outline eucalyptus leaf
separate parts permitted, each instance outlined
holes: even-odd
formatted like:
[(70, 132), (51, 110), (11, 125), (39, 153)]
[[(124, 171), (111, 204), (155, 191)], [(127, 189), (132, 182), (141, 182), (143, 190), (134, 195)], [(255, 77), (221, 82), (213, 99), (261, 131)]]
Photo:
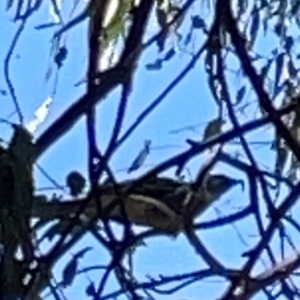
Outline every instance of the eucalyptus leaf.
[(142, 166), (150, 152), (150, 148), (151, 142), (150, 140), (146, 140), (144, 144), (144, 146), (142, 150), (141, 150), (137, 156), (133, 161), (128, 170), (128, 173), (130, 173), (138, 169)]
[(55, 22), (48, 22), (50, 23), (46, 23), (35, 26), (36, 31), (37, 30), (39, 30), (55, 27), (59, 25)]
[(295, 66), (294, 65), (293, 61), (290, 59), (288, 59), (287, 66), (287, 68), (289, 75), (290, 78), (296, 78), (297, 76), (297, 70)]
[(291, 12), (291, 15), (295, 16), (299, 13), (300, 5), (300, 1), (296, 0), (297, 1), (291, 1), (293, 2), (292, 5), (290, 12)]
[(46, 238), (51, 242), (56, 235), (59, 235), (63, 233), (66, 229), (68, 225), (68, 223), (67, 222), (59, 221), (51, 226), (45, 233), (42, 237), (41, 236), (40, 242)]
[(176, 50), (175, 52), (174, 48), (171, 48), (165, 55), (163, 59), (163, 61), (167, 61), (171, 59), (176, 54)]
[(86, 247), (76, 253), (74, 256), (75, 259), (79, 259), (83, 258), (84, 255), (92, 249), (93, 248), (89, 246), (87, 247)]
[(257, 37), (258, 32), (260, 23), (260, 18), (259, 11), (256, 6), (253, 9), (252, 13), (252, 17), (250, 31), (250, 37), (251, 45), (253, 46)]
[[(9, 10), (12, 6), (14, 2), (14, 0), (7, 0), (6, 3), (6, 10)], [(19, 0), (19, 2), (22, 2), (22, 0)]]
[(276, 95), (276, 89), (278, 89), (279, 84), (283, 69), (284, 65), (285, 53), (280, 53), (277, 57), (275, 63), (275, 77), (274, 84), (273, 95)]
[(193, 28), (198, 29), (205, 29), (206, 31), (206, 27), (207, 27), (204, 21), (200, 16), (196, 15), (194, 16), (192, 16), (191, 19)]
[(159, 59), (158, 59), (153, 63), (149, 63), (145, 65), (147, 66), (145, 66), (147, 70), (151, 71), (160, 70), (162, 67), (162, 61)]
[(78, 265), (78, 259), (75, 257), (73, 257), (66, 266), (64, 270), (63, 269), (62, 280), (62, 284), (65, 288), (66, 287), (70, 285), (71, 285), (75, 277), (77, 271)]
[(286, 163), (288, 156), (288, 149), (285, 147), (282, 146), (276, 149), (276, 156), (275, 169), (275, 173), (279, 175), (281, 175), (286, 164)]
[(261, 77), (264, 81), (267, 76), (272, 64), (272, 60), (268, 60), (266, 65), (263, 67), (262, 68), (260, 74)]
[[(164, 50), (166, 42), (168, 38), (172, 32), (176, 32), (183, 22), (184, 16), (182, 15), (176, 18), (179, 13), (181, 9), (177, 6), (171, 3), (172, 2), (167, 0), (162, 2), (158, 1), (157, 3), (155, 13), (156, 11), (156, 19), (161, 31), (161, 34), (157, 37), (156, 42), (160, 52)], [(174, 18), (175, 18), (177, 19), (175, 21)], [(172, 24), (169, 23), (172, 22)]]
[(209, 122), (206, 127), (204, 131), (203, 140), (204, 141), (205, 141), (213, 137), (218, 136), (221, 132), (222, 127), (223, 123), (223, 120), (218, 117), (218, 118), (215, 119)]
[(286, 51), (286, 52), (290, 53), (294, 45), (294, 40), (292, 36), (288, 36), (288, 38), (287, 36), (284, 43), (284, 47)]
[(244, 86), (242, 86), (238, 91), (237, 93), (235, 105), (237, 105), (241, 103), (245, 95), (246, 91), (246, 87)]
[(90, 282), (90, 283), (87, 287), (85, 291), (87, 295), (87, 296), (94, 297), (95, 297), (97, 293), (96, 288), (93, 282)]

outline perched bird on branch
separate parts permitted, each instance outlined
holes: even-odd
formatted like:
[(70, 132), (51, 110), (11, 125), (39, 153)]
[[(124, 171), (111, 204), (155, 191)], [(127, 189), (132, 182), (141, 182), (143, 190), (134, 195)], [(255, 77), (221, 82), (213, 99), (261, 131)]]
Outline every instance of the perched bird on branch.
[[(149, 227), (173, 234), (177, 234), (183, 229), (186, 215), (192, 220), (203, 213), (208, 207), (222, 196), (226, 192), (242, 181), (219, 174), (210, 174), (200, 188), (196, 191), (191, 189), (192, 184), (184, 182), (180, 182), (169, 178), (153, 177), (132, 188), (129, 193), (127, 191), (129, 186), (134, 185), (134, 181), (126, 181), (119, 184), (118, 191), (118, 195), (112, 183), (99, 186), (100, 202), (102, 206), (102, 213), (101, 218), (113, 220), (120, 222), (125, 222), (120, 205), (124, 205), (128, 220), (134, 224)], [(63, 201), (59, 203), (43, 202), (35, 206), (32, 213), (36, 217), (48, 220), (69, 218), (81, 206), (85, 199), (70, 201)], [(83, 214), (87, 219), (97, 215), (97, 210), (96, 203), (93, 199), (87, 206)], [(188, 196), (189, 198), (189, 206), (184, 207)]]

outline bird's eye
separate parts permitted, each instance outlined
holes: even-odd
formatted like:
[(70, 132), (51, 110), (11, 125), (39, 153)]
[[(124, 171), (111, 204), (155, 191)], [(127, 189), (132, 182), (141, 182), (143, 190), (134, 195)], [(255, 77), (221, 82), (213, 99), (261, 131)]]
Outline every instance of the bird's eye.
[(209, 178), (207, 182), (207, 188), (211, 190), (212, 190), (221, 186), (223, 186), (226, 181), (224, 176), (216, 175), (214, 177), (214, 175), (210, 177)]
[(227, 177), (223, 175), (213, 175), (208, 179), (207, 184), (207, 190), (211, 191), (212, 192), (221, 193), (221, 194), (228, 190), (231, 187), (237, 183), (237, 181), (233, 179)]

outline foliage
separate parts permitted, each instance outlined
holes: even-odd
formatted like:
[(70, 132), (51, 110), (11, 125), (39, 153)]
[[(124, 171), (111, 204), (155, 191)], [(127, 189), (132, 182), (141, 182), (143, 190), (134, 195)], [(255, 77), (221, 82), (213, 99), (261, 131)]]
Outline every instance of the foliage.
[[(300, 261), (297, 239), (300, 229), (295, 213), (299, 196), (300, 150), (300, 96), (298, 75), (300, 54), (297, 49), (300, 9), (300, 2), (293, 0), (230, 1), (214, 0), (195, 0), (85, 1), (47, 1), (55, 18), (34, 28), (41, 33), (53, 29), (51, 41), (51, 70), (57, 71), (53, 91), (37, 112), (34, 120), (26, 124), (23, 115), (9, 65), (18, 40), (25, 31), (25, 25), (42, 12), (46, 1), (36, 0), (6, 0), (7, 15), (13, 15), (15, 26), (19, 26), (4, 63), (4, 74), (8, 90), (1, 90), (1, 95), (12, 99), (17, 120), (12, 127), (13, 134), (9, 144), (0, 146), (0, 239), (3, 250), (1, 261), (1, 299), (39, 299), (45, 290), (55, 299), (63, 299), (64, 290), (75, 283), (80, 273), (88, 274), (95, 269), (102, 270), (101, 278), (93, 277), (85, 288), (86, 298), (101, 299), (114, 299), (123, 296), (133, 299), (161, 299), (162, 295), (175, 294), (184, 288), (199, 284), (209, 277), (216, 276), (226, 281), (226, 288), (219, 293), (218, 299), (248, 299), (257, 295), (270, 299), (297, 299), (300, 293), (296, 283)], [(144, 149), (136, 145), (136, 156), (127, 167), (126, 178), (121, 180), (111, 167), (111, 162), (119, 149), (142, 123), (195, 66), (204, 72), (217, 114), (208, 121), (201, 138), (187, 138), (183, 144), (187, 149), (166, 159), (145, 171), (144, 166), (155, 147), (150, 139), (145, 139)], [(68, 197), (64, 186), (46, 174), (51, 182), (62, 191), (61, 196), (40, 192), (35, 185), (34, 163), (39, 168), (39, 161), (53, 145), (70, 132), (83, 115), (85, 119), (88, 155), (86, 175), (78, 171), (65, 172)], [(177, 244), (180, 234), (185, 237), (205, 266), (198, 266), (191, 272), (184, 270), (179, 274), (140, 279), (131, 261), (142, 245), (153, 237), (162, 236)], [(63, 72), (70, 54), (74, 56), (74, 51), (65, 40), (78, 27), (88, 23), (87, 38), (87, 72), (83, 75), (86, 91), (55, 119), (42, 134), (33, 138), (38, 127), (45, 120), (56, 93), (59, 73)], [(143, 68), (146, 73), (162, 72), (183, 53), (191, 58), (184, 69), (142, 113), (124, 134), (125, 118), (135, 85), (136, 74)], [(221, 234), (227, 227), (251, 218), (257, 239), (246, 244), (245, 249), (239, 253), (243, 263), (231, 267), (214, 253), (200, 238), (201, 230), (215, 229)], [(121, 90), (121, 95), (111, 135), (106, 150), (100, 147), (96, 131), (97, 117), (96, 108), (101, 108), (115, 90)], [(239, 209), (208, 221), (202, 221), (203, 215), (214, 206), (219, 207), (218, 199), (241, 183), (244, 201)], [(75, 252), (75, 247), (89, 233), (109, 255), (108, 265), (96, 265), (79, 271), (79, 264), (94, 248), (88, 244)], [(255, 144), (247, 134), (258, 132), (263, 139), (257, 142), (266, 149), (268, 161), (260, 159)], [(200, 167), (194, 165), (196, 175), (190, 181), (186, 178), (193, 159), (205, 153), (209, 155)], [(244, 180), (236, 178), (227, 171), (212, 172), (218, 163), (240, 173)], [(140, 64), (142, 55), (154, 44), (156, 49), (151, 54), (153, 59), (144, 65)], [(108, 277), (114, 272), (118, 285), (115, 291), (107, 292)], [(269, 53), (258, 46), (265, 40), (274, 40), (274, 46)], [(192, 124), (172, 132), (177, 134), (189, 131), (195, 132), (199, 126)], [(53, 274), (57, 266), (61, 267), (62, 279), (59, 283)], [(73, 6), (69, 18), (63, 8)], [(46, 241), (52, 244), (46, 252), (42, 246)], [(71, 254), (66, 264), (62, 266), (61, 259)], [(128, 174), (139, 171), (140, 175), (132, 179)], [(148, 39), (148, 32), (154, 29), (158, 32)], [(239, 235), (246, 235), (242, 227), (238, 227)], [(78, 4), (82, 9), (78, 14), (74, 13)], [(164, 175), (172, 170), (173, 177)]]

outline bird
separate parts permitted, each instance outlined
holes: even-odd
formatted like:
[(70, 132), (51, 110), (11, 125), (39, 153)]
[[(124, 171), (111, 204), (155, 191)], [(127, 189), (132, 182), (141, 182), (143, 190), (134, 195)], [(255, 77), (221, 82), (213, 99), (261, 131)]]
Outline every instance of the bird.
[(77, 196), (82, 193), (83, 190), (86, 184), (86, 181), (82, 174), (77, 171), (71, 171), (66, 178), (66, 183), (69, 189), (71, 196)]
[[(134, 187), (135, 180), (127, 180), (118, 184), (118, 192), (124, 201), (118, 201), (117, 197), (113, 184), (102, 185), (98, 186), (101, 197), (102, 213), (101, 218), (112, 220), (121, 223), (126, 222), (120, 205), (124, 205), (128, 220), (135, 225), (151, 228), (170, 234), (175, 235), (179, 233), (183, 230), (186, 217), (192, 221), (203, 213), (224, 194), (237, 184), (242, 183), (242, 181), (237, 179), (231, 178), (223, 174), (208, 174), (207, 178), (199, 189), (195, 191), (193, 189), (193, 183), (179, 181), (172, 178), (152, 176)], [(58, 203), (44, 202), (33, 208), (33, 216), (38, 216), (48, 220), (61, 219), (66, 219), (80, 207), (85, 199), (80, 200), (66, 201)], [(97, 215), (97, 209), (95, 201), (91, 201), (87, 206), (84, 213), (87, 219), (91, 218)], [(128, 194), (127, 190), (130, 186), (134, 186)], [(124, 198), (121, 196), (124, 192)]]

